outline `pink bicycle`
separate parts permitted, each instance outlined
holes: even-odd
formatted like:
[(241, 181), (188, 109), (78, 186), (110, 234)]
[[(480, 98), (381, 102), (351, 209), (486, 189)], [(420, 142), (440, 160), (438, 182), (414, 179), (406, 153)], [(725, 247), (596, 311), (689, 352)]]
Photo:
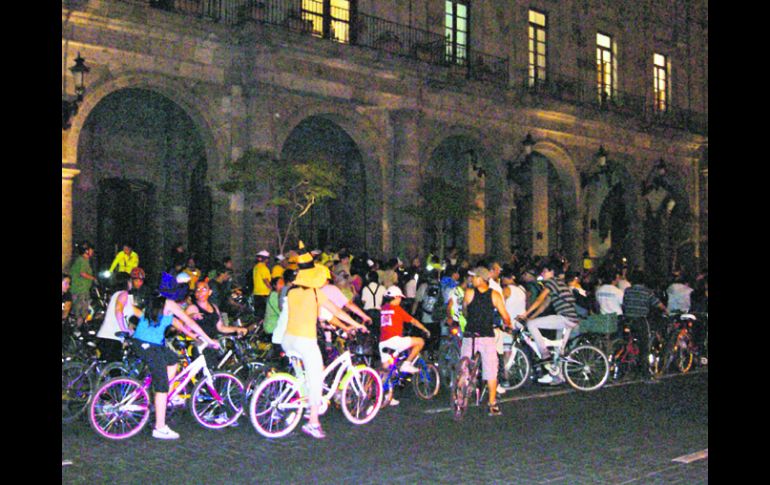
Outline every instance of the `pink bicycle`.
[[(223, 372), (211, 373), (206, 365), (202, 351), (208, 345), (204, 342), (197, 345), (200, 355), (170, 381), (167, 403), (169, 410), (188, 404), (195, 419), (203, 426), (210, 429), (220, 429), (232, 425), (243, 413), (242, 399), (244, 387), (240, 380), (231, 374)], [(143, 381), (127, 377), (119, 377), (108, 381), (99, 387), (93, 396), (89, 406), (89, 421), (94, 430), (103, 437), (114, 440), (126, 439), (139, 433), (147, 423), (154, 408), (154, 404), (150, 397), (151, 376), (147, 375)], [(195, 385), (192, 395), (184, 391), (190, 382), (202, 371), (203, 377)]]

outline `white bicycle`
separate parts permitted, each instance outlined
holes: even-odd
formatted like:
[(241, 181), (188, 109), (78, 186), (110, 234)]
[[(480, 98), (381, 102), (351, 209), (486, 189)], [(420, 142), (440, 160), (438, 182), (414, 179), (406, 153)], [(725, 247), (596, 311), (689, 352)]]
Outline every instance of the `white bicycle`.
[[(296, 375), (285, 373), (277, 373), (263, 381), (254, 392), (249, 405), (249, 417), (254, 428), (262, 435), (269, 438), (279, 438), (287, 435), (297, 426), (309, 404), (304, 370), (300, 355), (289, 351), (287, 354)], [(332, 399), (339, 400), (344, 416), (352, 423), (360, 425), (370, 422), (377, 414), (382, 404), (383, 395), (381, 378), (375, 370), (362, 364), (356, 365), (352, 363), (350, 350), (346, 350), (327, 366), (323, 373), (323, 394), (319, 414), (324, 414), (328, 408)]]
[[(203, 426), (210, 429), (220, 429), (229, 426), (237, 420), (243, 412), (241, 402), (243, 391), (243, 385), (234, 375), (223, 372), (210, 372), (202, 352), (207, 345), (204, 341), (198, 344), (200, 355), (179, 373), (174, 378), (169, 384), (170, 391), (167, 397), (167, 404), (169, 412), (175, 408), (184, 406), (187, 401), (194, 418)], [(141, 381), (127, 377), (117, 377), (106, 382), (94, 393), (89, 406), (89, 418), (92, 428), (100, 435), (106, 438), (116, 440), (126, 439), (139, 433), (148, 421), (151, 413), (154, 409), (149, 393), (152, 377), (148, 375)], [(185, 391), (194, 378), (201, 374), (202, 378), (197, 383), (190, 395)]]

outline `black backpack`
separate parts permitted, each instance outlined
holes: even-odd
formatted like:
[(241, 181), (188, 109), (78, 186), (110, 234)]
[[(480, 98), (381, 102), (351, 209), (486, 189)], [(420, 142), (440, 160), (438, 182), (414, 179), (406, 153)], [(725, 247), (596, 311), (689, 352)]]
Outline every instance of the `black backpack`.
[(425, 314), (432, 315), (435, 309), (440, 308), (442, 297), (440, 285), (437, 283), (430, 283), (422, 300), (421, 305), (421, 309)]

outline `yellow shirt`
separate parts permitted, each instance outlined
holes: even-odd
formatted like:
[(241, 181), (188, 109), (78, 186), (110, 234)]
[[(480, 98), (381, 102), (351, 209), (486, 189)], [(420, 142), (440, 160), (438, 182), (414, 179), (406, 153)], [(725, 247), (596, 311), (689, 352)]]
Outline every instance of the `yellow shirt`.
[(127, 255), (124, 251), (120, 251), (116, 256), (113, 261), (109, 269), (111, 273), (117, 266), (119, 272), (130, 273), (134, 268), (138, 267), (139, 263), (139, 256), (135, 251), (131, 251), (130, 255)]
[(287, 301), (289, 312), (286, 333), (295, 336), (316, 339), (316, 325), (318, 317), (318, 306), (329, 300), (322, 290), (314, 289), (307, 289), (298, 287), (288, 291)]
[(264, 280), (271, 281), (271, 276), (270, 271), (265, 263), (261, 262), (256, 264), (253, 270), (253, 295), (262, 296), (267, 296), (270, 294), (270, 290)]

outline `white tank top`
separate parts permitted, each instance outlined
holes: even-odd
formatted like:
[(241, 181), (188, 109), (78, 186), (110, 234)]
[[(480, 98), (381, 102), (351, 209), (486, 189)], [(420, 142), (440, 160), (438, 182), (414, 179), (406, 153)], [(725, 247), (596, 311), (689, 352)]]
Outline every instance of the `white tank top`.
[(512, 320), (517, 316), (525, 312), (526, 310), (526, 292), (518, 285), (508, 285), (511, 291), (509, 296), (504, 303), (506, 310)]
[[(115, 309), (118, 297), (122, 291), (117, 291), (110, 299), (105, 315), (103, 323), (97, 333), (98, 338), (108, 339), (122, 341), (122, 339), (118, 338), (114, 333), (121, 331), (117, 318), (115, 314)], [(133, 296), (129, 292), (126, 304), (123, 309), (124, 320), (127, 322), (129, 317), (134, 315), (133, 308), (134, 301)]]

